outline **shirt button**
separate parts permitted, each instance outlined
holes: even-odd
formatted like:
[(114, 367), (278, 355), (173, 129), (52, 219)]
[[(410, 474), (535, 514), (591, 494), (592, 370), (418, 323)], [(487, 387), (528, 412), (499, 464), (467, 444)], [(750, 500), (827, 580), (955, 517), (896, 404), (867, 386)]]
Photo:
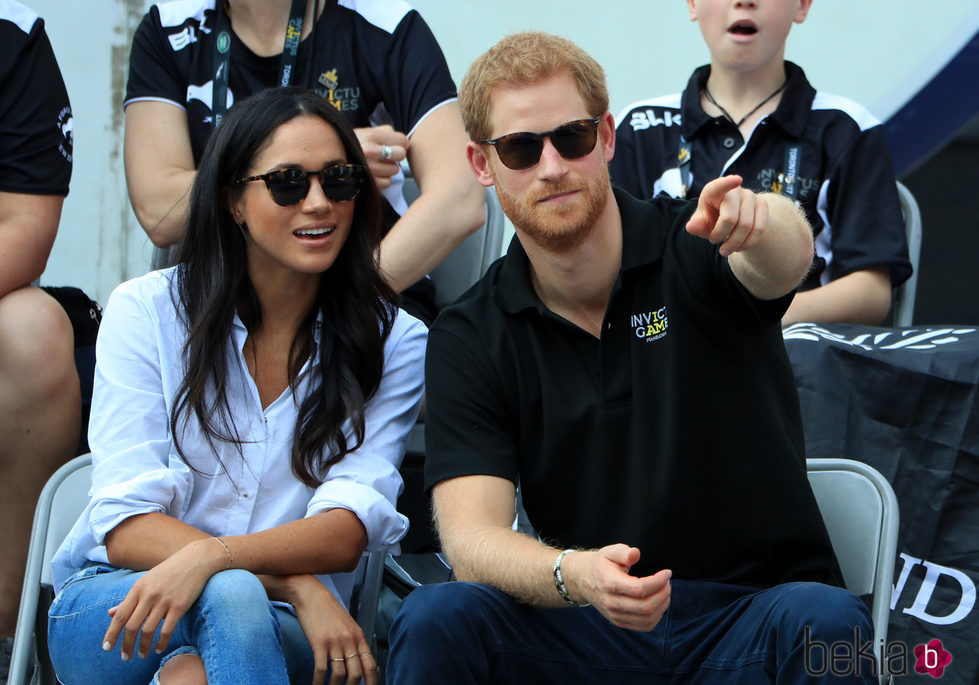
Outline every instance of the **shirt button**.
[(242, 493), (244, 498), (249, 498), (249, 494), (247, 491), (243, 491), (243, 493)]
[(726, 149), (730, 149), (735, 146), (736, 142), (732, 137), (728, 137), (723, 140), (723, 145)]

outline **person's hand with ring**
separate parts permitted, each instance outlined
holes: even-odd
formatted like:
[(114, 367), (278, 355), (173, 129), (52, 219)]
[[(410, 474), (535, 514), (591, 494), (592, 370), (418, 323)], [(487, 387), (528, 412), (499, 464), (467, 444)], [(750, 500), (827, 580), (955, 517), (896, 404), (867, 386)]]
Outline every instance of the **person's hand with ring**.
[(406, 135), (393, 129), (390, 125), (354, 129), (367, 159), (369, 169), (379, 188), (383, 189), (391, 186), (391, 179), (400, 169), (399, 163), (406, 158), (410, 143)]

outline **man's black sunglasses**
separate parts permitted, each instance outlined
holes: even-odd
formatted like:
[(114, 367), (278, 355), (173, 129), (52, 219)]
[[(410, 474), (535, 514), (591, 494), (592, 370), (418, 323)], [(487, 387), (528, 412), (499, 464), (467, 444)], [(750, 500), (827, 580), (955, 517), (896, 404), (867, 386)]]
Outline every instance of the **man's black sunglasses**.
[(270, 196), (276, 204), (285, 207), (293, 206), (303, 201), (308, 194), (310, 185), (309, 176), (318, 176), (324, 195), (332, 202), (344, 203), (353, 200), (360, 190), (364, 177), (364, 169), (361, 165), (351, 164), (333, 164), (319, 171), (305, 171), (294, 168), (279, 169), (262, 174), (239, 179), (234, 185), (239, 185), (258, 180), (264, 181)]
[(504, 135), (494, 139), (483, 139), (476, 142), (495, 146), (501, 162), (510, 169), (519, 170), (530, 168), (539, 162), (543, 149), (543, 139), (549, 137), (554, 147), (564, 159), (576, 159), (586, 156), (594, 149), (597, 139), (597, 129), (601, 116), (590, 119), (583, 119), (568, 122), (552, 130), (541, 133), (525, 132), (517, 132)]

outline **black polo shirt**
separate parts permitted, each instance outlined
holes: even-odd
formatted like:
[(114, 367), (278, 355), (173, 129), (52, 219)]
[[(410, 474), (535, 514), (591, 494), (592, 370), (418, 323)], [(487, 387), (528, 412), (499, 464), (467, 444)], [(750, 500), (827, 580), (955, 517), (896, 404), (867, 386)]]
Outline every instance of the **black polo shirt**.
[(700, 94), (711, 72), (708, 65), (695, 70), (684, 92), (631, 104), (618, 118), (615, 156), (609, 164), (612, 181), (642, 199), (664, 192), (674, 197), (682, 196), (680, 173), (677, 166), (681, 134), (690, 143), (692, 182), (687, 197), (696, 197), (708, 181), (729, 174), (741, 174), (746, 188), (782, 192), (789, 153), (797, 163), (795, 195), (816, 234), (816, 260), (801, 290), (814, 288), (858, 270), (888, 266), (893, 286), (899, 285), (911, 275), (906, 238), (892, 164), (883, 125), (863, 107), (846, 98), (815, 91), (797, 65), (785, 61), (787, 83), (777, 109), (758, 124), (745, 141), (735, 124), (723, 116), (709, 117), (700, 105)]
[(73, 116), (63, 78), (44, 27), (44, 21), (36, 13), (19, 3), (0, 0), (0, 192), (66, 196), (69, 189), (73, 155)]
[(769, 302), (758, 301), (741, 286), (715, 247), (683, 230), (694, 204), (663, 198), (642, 202), (615, 190), (623, 221), (623, 266), (609, 302), (600, 341), (547, 309), (532, 290), (527, 256), (515, 238), (508, 251), (468, 293), (441, 314), (430, 333), (427, 360), (426, 486), (452, 477), (482, 473), (520, 482), (528, 515), (543, 539), (561, 547), (595, 548), (619, 542), (637, 546), (643, 555), (633, 572), (640, 575), (671, 567), (676, 577), (763, 586), (794, 580), (833, 581), (837, 572), (830, 544), (806, 477), (801, 419), (791, 370), (778, 323), (792, 296)]

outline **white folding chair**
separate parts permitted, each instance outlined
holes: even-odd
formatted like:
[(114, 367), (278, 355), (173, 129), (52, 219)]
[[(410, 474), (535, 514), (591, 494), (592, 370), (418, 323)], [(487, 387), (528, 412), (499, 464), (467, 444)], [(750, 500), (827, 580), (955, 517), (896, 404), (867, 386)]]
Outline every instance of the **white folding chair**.
[(25, 685), (29, 682), (54, 685), (57, 681), (47, 653), (47, 610), (53, 598), (50, 568), (50, 560), (88, 502), (91, 479), (91, 455), (85, 454), (73, 459), (61, 467), (50, 477), (41, 493), (35, 511), (8, 678), (8, 685)]
[(434, 269), (431, 275), (436, 285), (436, 304), (440, 309), (451, 303), (466, 291), (483, 275), (490, 264), (501, 255), (504, 229), (504, 216), (494, 187), (488, 187), (486, 191), (486, 222), (477, 232), (469, 236), (440, 264)]
[[(436, 305), (440, 309), (453, 302), (482, 276), (493, 261), (502, 255), (504, 228), (504, 215), (494, 187), (488, 187), (485, 193), (485, 205), (486, 219), (484, 225), (474, 233), (466, 238), (447, 258), (432, 271), (431, 277), (436, 287)], [(406, 202), (411, 203), (420, 195), (416, 180), (406, 172), (403, 192)]]
[(872, 596), (871, 612), (874, 626), (874, 646), (886, 643), (899, 523), (898, 504), (892, 488), (885, 478), (869, 465), (853, 460), (829, 458), (809, 458), (807, 462), (808, 477), (842, 571), (846, 588), (855, 594)]
[(894, 327), (900, 327), (912, 326), (912, 322), (919, 266), (922, 237), (922, 222), (919, 208), (910, 190), (900, 182), (896, 182), (904, 221), (910, 260), (913, 270), (911, 277), (895, 289), (894, 298)]

